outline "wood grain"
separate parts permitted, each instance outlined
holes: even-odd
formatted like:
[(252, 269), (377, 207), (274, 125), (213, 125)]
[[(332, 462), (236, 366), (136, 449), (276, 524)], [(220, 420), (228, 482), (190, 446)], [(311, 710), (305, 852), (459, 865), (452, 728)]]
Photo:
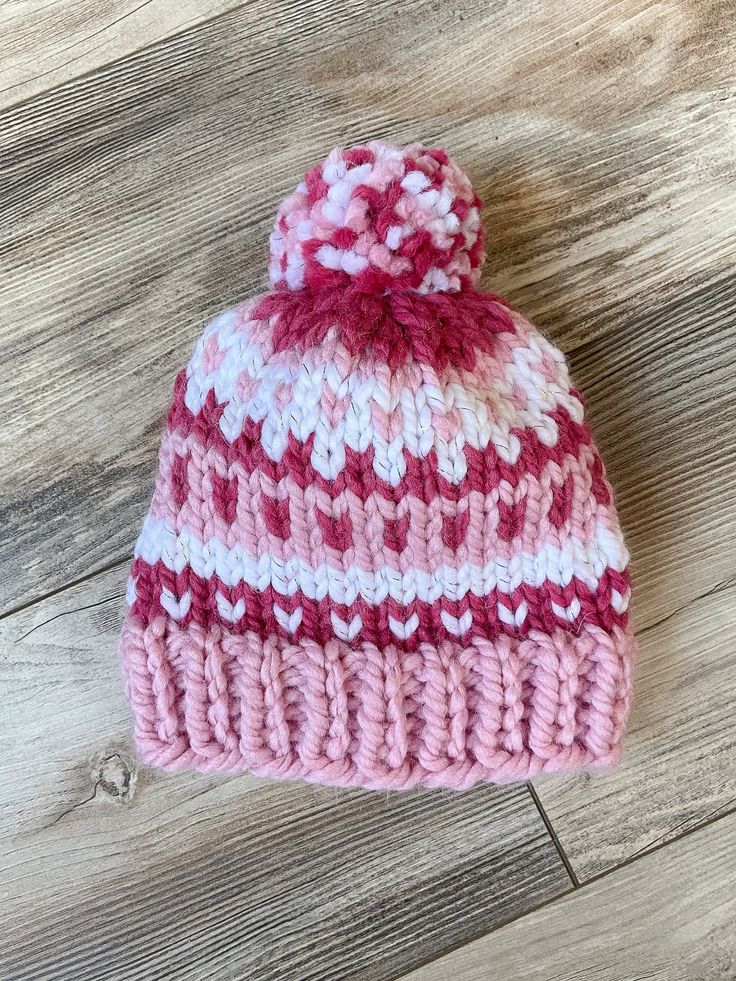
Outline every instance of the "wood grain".
[[(345, 3), (340, 7), (257, 0), (0, 114), (2, 209), (0, 213), (0, 358), (16, 367), (0, 394), (2, 519), (0, 611), (15, 608), (128, 555), (149, 496), (158, 438), (172, 379), (203, 323), (220, 308), (264, 286), (267, 231), (278, 200), (331, 144), (378, 136), (446, 144), (466, 166), (487, 203), (486, 224), (492, 254), (485, 283), (506, 294), (571, 352), (595, 338), (628, 364), (620, 332), (633, 336), (663, 308), (706, 335), (733, 322), (734, 178), (733, 4), (566, 1), (555, 5), (465, 2)], [(652, 341), (637, 398), (651, 409), (650, 375), (672, 412), (673, 371)], [(611, 470), (614, 480), (627, 479), (625, 442)], [(618, 397), (595, 414), (614, 423)], [(715, 527), (722, 509), (702, 519)], [(702, 400), (686, 410), (706, 412)]]
[(142, 0), (53, 0), (43, 3), (38, 0), (11, 0), (0, 5), (0, 35), (3, 39), (3, 56), (0, 62), (0, 108), (5, 108), (131, 54), (137, 50), (240, 5), (243, 0)]
[(481, 981), (522, 977), (527, 981), (620, 981), (639, 978), (649, 981), (730, 981), (736, 974), (736, 813), (714, 824), (561, 899), (405, 977), (404, 981)]
[(0, 721), (0, 835), (4, 856), (0, 878), (4, 928), (0, 935), (0, 977), (18, 980), (174, 979), (389, 979), (470, 939), (568, 889), (571, 883), (526, 787), (487, 787), (461, 794), (426, 791), (395, 794), (356, 792), (259, 780), (185, 774), (169, 777), (135, 764), (115, 647), (121, 619), (125, 572), (119, 568), (20, 612), (0, 622), (0, 686), (8, 695)]

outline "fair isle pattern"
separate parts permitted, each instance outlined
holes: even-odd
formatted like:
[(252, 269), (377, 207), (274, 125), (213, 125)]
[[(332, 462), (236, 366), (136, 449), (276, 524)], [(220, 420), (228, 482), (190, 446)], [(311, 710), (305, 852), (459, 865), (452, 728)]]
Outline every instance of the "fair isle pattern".
[[(258, 593), (271, 590), (278, 595), (271, 629), (300, 638), (309, 628), (302, 615), (305, 602), (323, 600), (349, 609), (339, 620), (355, 624), (351, 641), (363, 637), (358, 625), (371, 620), (365, 608), (385, 605), (386, 640), (405, 640), (432, 630), (431, 607), (440, 606), (439, 634), (460, 636), (476, 627), (486, 636), (488, 615), (472, 616), (471, 597), (494, 603), (500, 623), (518, 627), (546, 615), (573, 624), (582, 616), (598, 620), (601, 597), (606, 615), (624, 614), (628, 600), (627, 558), (605, 484), (593, 481), (598, 460), (588, 441), (559, 458), (560, 428), (575, 427), (580, 439), (589, 441), (578, 396), (572, 391), (563, 358), (516, 314), (510, 319), (515, 333), (498, 333), (495, 356), (476, 354), (475, 374), (453, 368), (440, 374), (411, 360), (393, 374), (371, 356), (350, 354), (333, 332), (318, 349), (275, 353), (270, 324), (252, 318), (258, 300), (221, 316), (203, 333), (186, 374), (183, 404), (174, 400), (173, 426), (164, 438), (159, 482), (136, 549), (135, 571), (151, 579), (150, 567), (159, 575), (157, 613), (204, 623), (212, 612), (243, 630)], [(499, 479), (494, 487), (425, 499), (432, 486), (453, 491), (468, 481), (468, 455), (472, 449), (486, 478), (494, 463), (516, 467), (516, 481)], [(335, 494), (350, 455), (361, 457), (370, 447), (371, 461), (352, 473), (360, 478)], [(246, 429), (258, 433), (260, 461), (239, 452), (238, 443)], [(197, 580), (219, 583), (208, 610), (196, 602)], [(534, 433), (533, 462), (521, 457), (524, 433)], [(296, 474), (307, 452), (311, 478), (301, 487)], [(419, 484), (407, 477), (431, 457), (431, 467)], [(547, 450), (552, 457), (537, 477), (534, 470)], [(282, 597), (303, 599), (286, 611)], [(276, 464), (281, 476), (270, 476), (267, 464)], [(196, 420), (208, 432), (203, 446)], [(291, 464), (283, 465), (291, 441)]]
[[(454, 253), (426, 209), (440, 200), (433, 196), (411, 212), (399, 206), (405, 194), (425, 195), (428, 185), (403, 177), (420, 171), (452, 186), (466, 203), (475, 198), (466, 177), (439, 151), (373, 145), (334, 153), (282, 207), (277, 223), (278, 269), (289, 272), (284, 288), (225, 312), (206, 329), (175, 386), (153, 499), (135, 550), (121, 650), (142, 758), (165, 767), (238, 770), (338, 784), (398, 788), (422, 784), (461, 788), (480, 780), (522, 780), (535, 773), (616, 763), (629, 704), (634, 647), (628, 616), (630, 582), (627, 558), (609, 485), (562, 354), (501, 300), (469, 289), (471, 239), (456, 237)], [(386, 267), (378, 280), (350, 265), (348, 283), (308, 272), (328, 254), (304, 243), (331, 242), (335, 224), (351, 213), (345, 188), (371, 187), (386, 198), (363, 197), (362, 221), (376, 234), (398, 215), (422, 217), (425, 252), (409, 285), (405, 266)]]
[(294, 192), (282, 203), (271, 239), (270, 279), (274, 286), (295, 290), (355, 283), (367, 290), (410, 288), (422, 292), (453, 291), (476, 284), (484, 257), (478, 199), (466, 175), (440, 150), (426, 149), (417, 144), (401, 149), (376, 140), (363, 147), (333, 150), (324, 162), (311, 169)]

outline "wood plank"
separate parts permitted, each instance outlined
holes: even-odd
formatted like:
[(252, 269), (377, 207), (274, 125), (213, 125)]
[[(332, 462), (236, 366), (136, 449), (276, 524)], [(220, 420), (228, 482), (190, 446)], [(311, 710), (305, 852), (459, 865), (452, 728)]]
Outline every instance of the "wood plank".
[(155, 0), (97, 0), (93, 5), (85, 0), (53, 0), (49, 4), (35, 0), (14, 0), (0, 5), (0, 35), (3, 39), (3, 57), (0, 63), (0, 109), (8, 107), (119, 59), (239, 5), (243, 0)]
[(480, 981), (522, 977), (527, 981), (559, 981), (643, 979), (650, 981), (681, 981), (733, 979), (736, 958), (736, 814), (732, 813), (710, 826), (562, 898), (429, 965), (405, 976), (404, 981)]
[[(45, 94), (0, 116), (2, 174), (0, 358), (15, 366), (0, 394), (2, 519), (0, 611), (16, 607), (128, 555), (151, 490), (156, 449), (172, 379), (202, 325), (219, 308), (264, 286), (266, 238), (277, 201), (331, 144), (378, 136), (445, 144), (464, 163), (489, 204), (486, 218), (492, 255), (485, 283), (506, 294), (572, 352), (592, 337), (633, 337), (634, 347), (616, 346), (617, 366), (628, 366), (639, 350), (636, 331), (663, 307), (695, 328), (721, 329), (734, 312), (736, 291), (725, 279), (733, 264), (736, 192), (732, 181), (734, 24), (731, 5), (704, 3), (673, 11), (641, 0), (554, 5), (457, 2), (452, 7), (420, 0), (400, 4), (354, 0), (341, 6), (257, 1)], [(665, 362), (650, 327), (646, 366), (636, 377), (646, 385), (635, 403), (665, 420), (681, 405), (671, 393), (693, 366)], [(627, 522), (638, 520), (626, 499), (630, 455), (648, 451), (621, 427), (610, 473), (623, 484)], [(716, 532), (725, 520), (722, 503), (708, 490), (701, 513), (704, 525)], [(709, 588), (709, 551), (693, 580), (696, 593)], [(674, 607), (661, 592), (650, 608), (670, 613)], [(608, 415), (607, 444), (614, 443), (615, 414)], [(722, 457), (729, 446), (712, 443), (707, 452)], [(683, 452), (676, 465), (683, 471), (692, 463)]]
[(5, 619), (0, 625), (0, 684), (5, 694), (0, 724), (0, 848), (4, 856), (0, 878), (4, 928), (0, 935), (0, 977), (65, 980), (254, 978), (389, 979), (569, 889), (570, 881), (526, 787), (484, 787), (462, 794), (429, 791), (388, 794), (333, 790), (299, 783), (281, 784), (244, 776), (165, 775), (135, 764), (130, 738), (131, 722), (124, 700), (115, 648), (121, 617), (125, 570), (119, 567)]

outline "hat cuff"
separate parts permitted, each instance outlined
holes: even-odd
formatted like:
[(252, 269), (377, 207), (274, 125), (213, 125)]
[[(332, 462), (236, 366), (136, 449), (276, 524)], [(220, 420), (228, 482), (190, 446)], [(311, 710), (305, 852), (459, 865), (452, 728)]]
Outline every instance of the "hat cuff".
[(262, 776), (377, 789), (405, 789), (417, 785), (465, 789), (480, 781), (507, 782), (540, 774), (616, 765), (630, 701), (635, 642), (629, 630), (616, 627), (611, 631), (583, 623), (578, 633), (560, 629), (548, 634), (534, 630), (524, 636), (417, 644), (413, 650), (364, 642), (354, 646), (333, 637), (324, 643), (225, 631), (220, 625), (182, 625), (162, 615), (147, 624), (129, 614), (121, 636), (120, 649), (128, 696), (135, 718), (136, 747), (143, 762), (169, 770), (248, 771)]

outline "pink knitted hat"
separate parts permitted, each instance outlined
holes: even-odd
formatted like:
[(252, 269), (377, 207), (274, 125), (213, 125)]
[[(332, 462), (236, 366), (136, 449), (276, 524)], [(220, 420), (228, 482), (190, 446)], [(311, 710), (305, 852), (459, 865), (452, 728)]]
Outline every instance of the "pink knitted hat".
[(120, 648), (141, 758), (166, 769), (241, 771), (341, 785), (402, 789), (421, 784), (465, 789), (480, 780), (503, 781), (617, 762), (630, 699), (635, 647), (628, 621), (629, 565), (609, 485), (562, 354), (501, 299), (475, 290), (484, 256), (478, 200), (466, 175), (440, 150), (372, 143), (348, 150), (334, 149), (281, 205), (271, 239), (271, 292), (224, 312), (206, 329), (188, 366), (177, 376), (153, 499), (135, 550)]

